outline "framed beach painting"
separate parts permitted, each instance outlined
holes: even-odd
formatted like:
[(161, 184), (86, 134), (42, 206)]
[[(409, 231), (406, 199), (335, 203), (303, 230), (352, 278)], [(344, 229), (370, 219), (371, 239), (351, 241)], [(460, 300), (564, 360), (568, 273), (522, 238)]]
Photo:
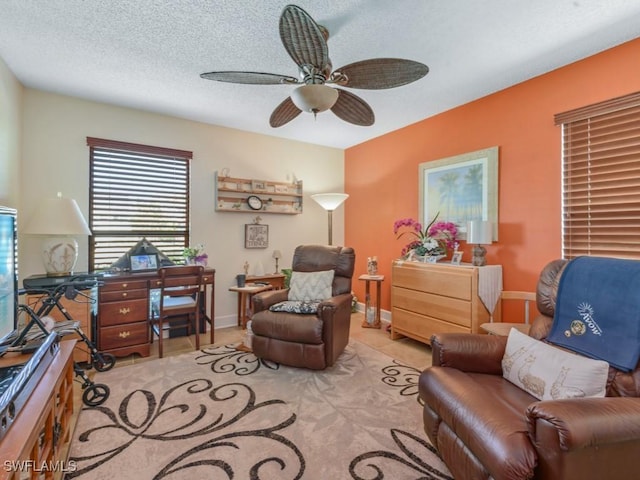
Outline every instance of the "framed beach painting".
[(458, 239), (466, 240), (467, 222), (473, 220), (491, 221), (493, 225), (493, 241), (498, 241), (498, 167), (499, 147), (490, 148), (419, 164), (419, 218), (425, 227), (438, 214), (438, 221), (449, 221), (455, 223), (458, 229)]

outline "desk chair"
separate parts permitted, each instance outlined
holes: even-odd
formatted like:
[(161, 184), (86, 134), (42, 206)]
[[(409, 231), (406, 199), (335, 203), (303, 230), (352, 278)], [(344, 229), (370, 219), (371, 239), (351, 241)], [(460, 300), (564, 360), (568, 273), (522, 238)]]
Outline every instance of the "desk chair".
[(485, 323), (480, 325), (481, 329), (490, 334), (502, 336), (508, 336), (511, 328), (515, 328), (521, 332), (528, 335), (530, 328), (529, 320), (530, 312), (530, 302), (536, 302), (536, 292), (512, 291), (502, 291), (499, 299), (497, 308), (502, 309), (502, 303), (506, 300), (524, 301), (524, 323), (493, 322)]
[(204, 267), (197, 265), (189, 265), (185, 266), (177, 266), (163, 267), (158, 270), (160, 295), (158, 309), (152, 312), (151, 323), (151, 342), (155, 331), (158, 336), (159, 357), (163, 358), (163, 331), (175, 328), (185, 328), (184, 324), (172, 326), (169, 321), (170, 317), (183, 316), (188, 316), (186, 324), (187, 334), (190, 335), (192, 322), (195, 326), (196, 351), (200, 348), (200, 297), (203, 292), (203, 278)]

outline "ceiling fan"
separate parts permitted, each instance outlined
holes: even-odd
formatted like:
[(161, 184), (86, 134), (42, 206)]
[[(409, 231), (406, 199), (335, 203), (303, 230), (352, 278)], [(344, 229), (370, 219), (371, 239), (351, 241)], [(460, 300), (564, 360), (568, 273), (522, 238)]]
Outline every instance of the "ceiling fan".
[(328, 30), (314, 21), (310, 15), (298, 6), (289, 5), (284, 8), (280, 18), (279, 27), (280, 37), (285, 48), (299, 68), (299, 79), (293, 76), (259, 72), (239, 71), (221, 71), (204, 73), (199, 76), (205, 79), (234, 83), (260, 85), (301, 85), (274, 110), (270, 118), (270, 125), (275, 128), (282, 126), (294, 119), (303, 111), (315, 114), (329, 109), (341, 119), (356, 125), (367, 126), (373, 125), (375, 118), (373, 111), (369, 105), (359, 97), (343, 89), (327, 86), (331, 84), (343, 87), (363, 89), (385, 89), (401, 86), (415, 81), (425, 76), (429, 70), (426, 65), (412, 60), (389, 58), (375, 58), (352, 63), (332, 71), (332, 65), (328, 55), (327, 41), (329, 36)]

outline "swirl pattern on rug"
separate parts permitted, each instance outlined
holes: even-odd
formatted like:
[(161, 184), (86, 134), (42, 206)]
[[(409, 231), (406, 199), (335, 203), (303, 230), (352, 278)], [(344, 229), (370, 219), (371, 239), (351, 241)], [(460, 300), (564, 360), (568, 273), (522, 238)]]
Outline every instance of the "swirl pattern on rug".
[(99, 374), (99, 381), (110, 386), (112, 393), (103, 406), (82, 409), (71, 447), (71, 457), (79, 468), (67, 474), (68, 479), (226, 479), (279, 480), (298, 479), (351, 478), (359, 480), (390, 479), (421, 479), (450, 480), (449, 472), (422, 432), (421, 407), (416, 401), (418, 370), (401, 364), (362, 344), (352, 341), (333, 367), (318, 372), (263, 362), (250, 353), (236, 351), (232, 346), (210, 347), (201, 351), (120, 368)]

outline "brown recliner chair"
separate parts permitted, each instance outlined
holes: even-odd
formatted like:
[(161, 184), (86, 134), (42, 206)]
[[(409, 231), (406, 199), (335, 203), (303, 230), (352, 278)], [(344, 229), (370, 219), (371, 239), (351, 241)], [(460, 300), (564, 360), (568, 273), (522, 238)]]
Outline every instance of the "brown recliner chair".
[[(560, 400), (540, 401), (503, 378), (501, 362), (508, 337), (488, 335), (441, 334), (432, 336), (433, 365), (421, 374), (419, 382), (420, 397), (424, 402), (423, 418), (425, 431), (456, 479), (595, 479), (636, 479), (640, 471), (640, 366), (626, 374), (610, 366), (605, 398), (577, 398)], [(557, 260), (547, 265), (542, 272), (537, 287), (537, 306), (541, 315), (534, 320), (529, 335), (543, 341), (550, 331), (556, 303), (558, 282), (566, 261)]]
[(355, 261), (354, 249), (348, 247), (313, 245), (303, 245), (296, 248), (292, 263), (292, 271), (297, 272), (312, 272), (334, 270), (332, 297), (321, 302), (315, 314), (305, 314), (269, 311), (270, 306), (288, 299), (288, 289), (263, 292), (253, 297), (253, 315), (251, 321), (253, 353), (258, 357), (291, 366), (315, 369), (323, 369), (332, 365), (345, 348), (349, 340), (349, 335), (352, 297), (351, 284)]

